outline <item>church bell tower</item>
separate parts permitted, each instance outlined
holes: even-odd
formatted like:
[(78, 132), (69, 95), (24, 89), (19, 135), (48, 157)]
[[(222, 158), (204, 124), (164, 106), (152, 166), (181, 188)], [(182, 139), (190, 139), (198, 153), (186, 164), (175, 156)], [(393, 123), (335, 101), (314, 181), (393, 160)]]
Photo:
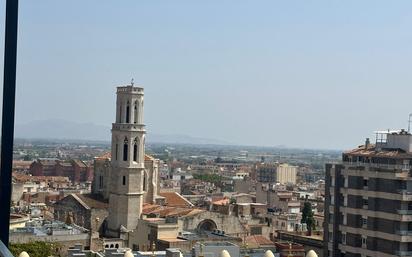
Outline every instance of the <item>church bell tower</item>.
[(143, 191), (145, 148), (144, 150), (145, 134), (145, 126), (143, 123), (143, 104), (144, 92), (143, 88), (134, 86), (133, 82), (129, 85), (117, 87), (116, 118), (115, 123), (112, 124), (111, 159), (112, 170), (110, 174), (109, 213), (106, 233), (111, 236), (118, 237), (121, 232), (126, 232), (135, 229), (142, 211), (143, 199)]

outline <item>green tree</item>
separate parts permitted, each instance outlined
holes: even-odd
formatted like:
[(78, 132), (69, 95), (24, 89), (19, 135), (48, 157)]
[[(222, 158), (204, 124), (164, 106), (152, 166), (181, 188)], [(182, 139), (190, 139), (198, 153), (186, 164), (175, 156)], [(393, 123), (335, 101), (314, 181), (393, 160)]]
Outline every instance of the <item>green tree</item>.
[(236, 198), (232, 198), (234, 197), (230, 198), (230, 204), (236, 204), (237, 203)]
[(315, 228), (315, 220), (313, 216), (314, 214), (313, 212), (311, 203), (307, 201), (305, 201), (304, 206), (302, 210), (302, 216), (301, 223), (305, 223), (307, 224), (308, 234), (310, 237), (312, 234), (312, 230), (316, 229)]
[(26, 251), (29, 255), (31, 257), (43, 257), (54, 256), (58, 256), (57, 251), (58, 248), (59, 250), (59, 245), (55, 243), (36, 241), (28, 243), (11, 243), (9, 247), (10, 250), (14, 257), (15, 256), (19, 256), (19, 255), (22, 251)]

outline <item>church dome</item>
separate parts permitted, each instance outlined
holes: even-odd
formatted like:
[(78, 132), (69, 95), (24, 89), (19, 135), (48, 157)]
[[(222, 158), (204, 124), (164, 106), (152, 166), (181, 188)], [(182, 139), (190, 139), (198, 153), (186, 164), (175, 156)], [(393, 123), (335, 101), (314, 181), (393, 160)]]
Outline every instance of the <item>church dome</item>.
[(271, 250), (267, 250), (264, 255), (264, 257), (274, 257), (274, 255), (272, 251)]
[(134, 257), (133, 253), (131, 253), (133, 252), (129, 250), (125, 252), (124, 257)]
[(312, 250), (308, 251), (308, 253), (306, 255), (306, 257), (318, 257), (318, 256), (314, 250)]
[(220, 257), (231, 257), (228, 251), (226, 250), (222, 250), (220, 253)]

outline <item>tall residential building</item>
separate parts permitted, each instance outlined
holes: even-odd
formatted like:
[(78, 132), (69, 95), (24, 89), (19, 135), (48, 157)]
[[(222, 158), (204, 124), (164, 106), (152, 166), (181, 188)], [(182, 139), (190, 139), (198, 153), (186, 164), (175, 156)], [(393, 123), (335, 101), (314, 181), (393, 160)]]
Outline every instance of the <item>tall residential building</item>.
[(271, 183), (292, 184), (296, 184), (297, 167), (286, 164), (272, 163), (264, 163), (257, 166), (257, 181), (264, 183)]
[(412, 153), (412, 135), (403, 130), (393, 131), (377, 132), (377, 139), (375, 144), (371, 144), (367, 138), (365, 144), (342, 154), (342, 164), (326, 164), (325, 217), (325, 252), (324, 256), (343, 257), (356, 257), (377, 256), (381, 257), (412, 256), (412, 179), (411, 175)]

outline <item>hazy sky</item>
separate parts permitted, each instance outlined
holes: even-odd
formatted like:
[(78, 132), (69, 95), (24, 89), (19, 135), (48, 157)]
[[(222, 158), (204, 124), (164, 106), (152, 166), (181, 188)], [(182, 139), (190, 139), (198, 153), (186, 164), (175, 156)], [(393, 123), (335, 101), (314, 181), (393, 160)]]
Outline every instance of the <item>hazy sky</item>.
[(380, 129), (407, 127), (408, 114), (412, 111), (412, 1), (334, 1), (330, 0), (318, 1), (239, 1), (211, 0), (207, 1), (67, 0), (20, 0), (20, 10), (16, 123), (55, 118), (106, 125), (114, 121), (115, 101), (115, 86), (129, 82), (132, 77), (145, 88), (145, 120), (149, 133), (176, 134), (214, 138), (240, 144), (261, 145), (281, 145), (316, 148), (350, 148), (362, 143), (365, 137), (373, 137), (373, 130)]

